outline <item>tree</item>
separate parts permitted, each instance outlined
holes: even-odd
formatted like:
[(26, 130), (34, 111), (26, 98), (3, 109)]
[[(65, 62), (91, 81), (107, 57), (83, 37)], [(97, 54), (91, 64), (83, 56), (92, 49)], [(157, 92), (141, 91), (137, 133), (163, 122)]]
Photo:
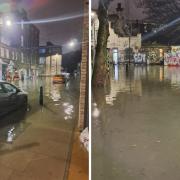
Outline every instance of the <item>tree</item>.
[(99, 3), (98, 11), (99, 27), (97, 40), (97, 44), (96, 51), (94, 69), (93, 73), (92, 82), (93, 86), (104, 86), (104, 84), (106, 73), (106, 66), (107, 48), (107, 42), (109, 35), (109, 31), (108, 12), (109, 2), (113, 0), (100, 0)]

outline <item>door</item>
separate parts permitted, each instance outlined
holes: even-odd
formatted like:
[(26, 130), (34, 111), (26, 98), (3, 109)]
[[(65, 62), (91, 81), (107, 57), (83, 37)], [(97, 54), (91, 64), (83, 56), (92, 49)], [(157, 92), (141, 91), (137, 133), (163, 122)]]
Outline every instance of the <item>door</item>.
[(119, 59), (118, 56), (118, 50), (119, 49), (115, 48), (113, 50), (113, 62), (114, 64), (118, 64)]

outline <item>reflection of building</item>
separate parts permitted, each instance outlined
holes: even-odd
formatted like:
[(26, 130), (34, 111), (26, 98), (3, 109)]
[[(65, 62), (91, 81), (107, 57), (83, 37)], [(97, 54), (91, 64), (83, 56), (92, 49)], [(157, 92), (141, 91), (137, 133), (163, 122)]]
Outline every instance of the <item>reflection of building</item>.
[(118, 93), (130, 93), (137, 96), (142, 96), (142, 85), (141, 78), (140, 80), (141, 75), (146, 73), (142, 68), (136, 67), (135, 66), (134, 75), (132, 78), (133, 79), (127, 80), (127, 78), (126, 73), (124, 67), (116, 65), (115, 64), (114, 71), (114, 76), (111, 76), (111, 83), (110, 90), (109, 94), (106, 95), (106, 103), (110, 105), (114, 105), (114, 101), (115, 101), (118, 95)]
[(48, 41), (46, 46), (41, 46), (39, 50), (40, 56), (39, 62), (40, 70), (40, 75), (47, 75), (49, 76), (57, 74), (61, 74), (62, 55), (62, 50), (61, 46), (56, 46), (49, 42)]

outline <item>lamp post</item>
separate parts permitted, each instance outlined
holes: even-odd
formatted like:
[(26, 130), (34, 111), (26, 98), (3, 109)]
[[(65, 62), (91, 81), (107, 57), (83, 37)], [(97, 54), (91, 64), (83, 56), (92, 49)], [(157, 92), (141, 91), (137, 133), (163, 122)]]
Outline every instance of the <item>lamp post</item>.
[[(116, 10), (118, 14), (119, 18), (119, 21), (125, 18), (123, 18), (123, 13), (122, 15), (124, 8), (122, 8), (121, 3), (118, 3), (117, 6)], [(119, 58), (119, 55), (118, 56)], [(119, 60), (118, 59), (118, 61), (119, 61)]]

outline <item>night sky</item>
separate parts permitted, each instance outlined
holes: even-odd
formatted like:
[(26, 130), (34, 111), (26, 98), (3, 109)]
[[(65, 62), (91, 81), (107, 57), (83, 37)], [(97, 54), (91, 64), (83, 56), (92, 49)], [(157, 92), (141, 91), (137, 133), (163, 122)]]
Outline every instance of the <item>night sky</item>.
[[(83, 5), (82, 0), (1, 0), (0, 7), (0, 9), (7, 9), (8, 11), (8, 3), (11, 3), (11, 7), (13, 5), (19, 5), (19, 7), (23, 7), (27, 12), (30, 20), (44, 19), (49, 18), (64, 16), (67, 16), (75, 14), (75, 15), (83, 12)], [(72, 39), (78, 39), (81, 43), (82, 31), (82, 19), (84, 18), (78, 18), (76, 19), (70, 20), (52, 23), (37, 25), (36, 25), (40, 30), (41, 34), (40, 35), (40, 44), (42, 45), (46, 43), (46, 41), (52, 41), (53, 43), (58, 45), (65, 44), (71, 40)]]
[[(121, 3), (123, 8), (124, 8), (124, 12), (127, 17), (128, 15), (130, 19), (134, 20), (138, 19), (140, 20), (145, 18), (145, 14), (143, 14), (143, 10), (145, 9), (141, 8), (137, 8), (137, 4), (143, 0), (114, 0), (110, 3), (109, 10), (109, 14), (117, 13), (116, 12), (117, 4), (120, 3)], [(98, 8), (98, 4), (99, 0), (92, 0), (92, 9), (96, 9)]]

